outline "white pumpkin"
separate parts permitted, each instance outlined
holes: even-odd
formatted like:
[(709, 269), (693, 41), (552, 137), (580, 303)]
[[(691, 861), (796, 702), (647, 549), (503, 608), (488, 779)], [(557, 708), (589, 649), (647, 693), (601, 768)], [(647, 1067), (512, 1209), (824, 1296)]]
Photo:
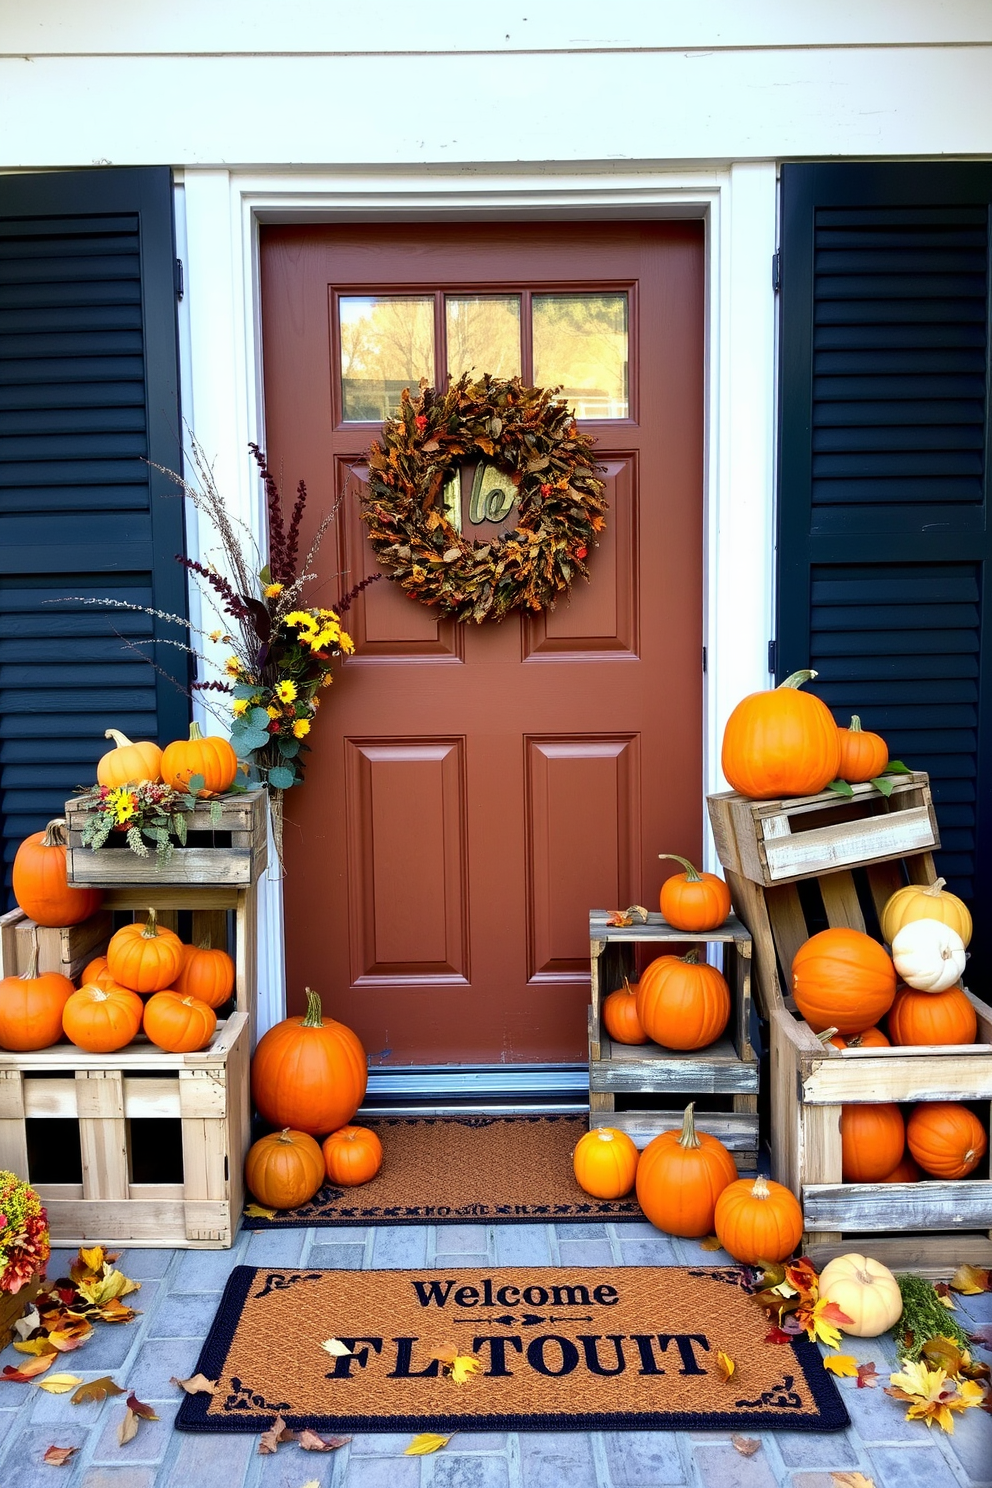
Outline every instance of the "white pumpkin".
[(957, 984), (962, 976), (966, 962), (964, 942), (956, 930), (935, 919), (919, 919), (904, 925), (893, 938), (891, 949), (896, 972), (907, 985), (915, 989), (931, 993), (940, 993)]
[(858, 1337), (876, 1337), (894, 1326), (902, 1315), (903, 1303), (898, 1283), (892, 1272), (881, 1263), (856, 1253), (850, 1253), (830, 1261), (819, 1277), (819, 1297), (836, 1304), (852, 1321), (838, 1326), (843, 1333)]

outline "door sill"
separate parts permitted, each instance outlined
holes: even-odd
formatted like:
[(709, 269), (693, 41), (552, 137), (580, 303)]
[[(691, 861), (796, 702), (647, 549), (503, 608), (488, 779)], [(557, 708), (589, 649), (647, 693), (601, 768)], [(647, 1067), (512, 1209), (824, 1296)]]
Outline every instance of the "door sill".
[(358, 1116), (446, 1116), (531, 1114), (586, 1114), (589, 1108), (587, 1064), (550, 1065), (522, 1064), (511, 1065), (449, 1064), (445, 1065), (372, 1067), (369, 1072), (368, 1091)]

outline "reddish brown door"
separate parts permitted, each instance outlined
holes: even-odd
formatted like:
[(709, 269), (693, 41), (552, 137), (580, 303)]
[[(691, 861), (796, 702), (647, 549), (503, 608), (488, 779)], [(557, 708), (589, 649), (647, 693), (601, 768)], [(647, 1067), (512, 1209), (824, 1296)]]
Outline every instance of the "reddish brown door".
[(306, 983), (321, 989), (327, 1008), (358, 1031), (375, 1063), (535, 1062), (585, 1059), (589, 908), (655, 903), (665, 867), (659, 850), (699, 856), (701, 835), (702, 453), (703, 237), (700, 223), (268, 227), (261, 238), (266, 425), (270, 462), (290, 491), (304, 475), (318, 512), (344, 494), (309, 603), (326, 603), (377, 567), (358, 515), (355, 490), (369, 442), (404, 378), (439, 377), (470, 355), (477, 370), (566, 384), (606, 466), (610, 525), (584, 582), (553, 613), (478, 626), (440, 620), (385, 579), (369, 588), (349, 613), (357, 653), (341, 670), (314, 728), (307, 781), (286, 803), (286, 942), (290, 1008), (298, 1009)]

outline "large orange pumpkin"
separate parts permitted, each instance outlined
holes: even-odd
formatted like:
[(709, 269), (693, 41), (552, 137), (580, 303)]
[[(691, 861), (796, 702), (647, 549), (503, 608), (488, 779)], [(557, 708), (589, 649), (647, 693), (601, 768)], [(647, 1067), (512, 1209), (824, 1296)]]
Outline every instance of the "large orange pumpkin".
[(693, 949), (685, 957), (663, 956), (654, 959), (641, 975), (637, 995), (637, 1015), (649, 1038), (668, 1049), (693, 1050), (709, 1046), (723, 1033), (730, 1015), (730, 994), (726, 980), (716, 968), (698, 961), (698, 954)]
[(142, 1022), (143, 1004), (137, 994), (123, 987), (104, 987), (85, 984), (67, 1000), (63, 1012), (63, 1027), (68, 1038), (79, 1047), (93, 1053), (111, 1053), (124, 1047), (136, 1037)]
[(245, 1163), (245, 1180), (250, 1191), (261, 1204), (274, 1209), (289, 1209), (308, 1202), (324, 1182), (325, 1170), (321, 1149), (309, 1134), (287, 1128), (281, 1132), (269, 1134), (255, 1143), (248, 1152)]
[(698, 872), (689, 860), (674, 854), (659, 854), (659, 858), (675, 860), (683, 865), (684, 872), (671, 875), (663, 884), (660, 891), (660, 908), (662, 916), (674, 928), (690, 932), (700, 932), (717, 928), (725, 922), (731, 910), (731, 894), (724, 880), (708, 872)]
[(617, 1199), (629, 1193), (634, 1185), (639, 1156), (636, 1146), (626, 1133), (616, 1128), (601, 1127), (586, 1132), (580, 1139), (573, 1152), (573, 1169), (575, 1177), (581, 1188), (592, 1196), (606, 1200)]
[(637, 1015), (637, 984), (631, 985), (625, 977), (623, 986), (609, 994), (603, 1004), (602, 1016), (603, 1022), (612, 1040), (625, 1045), (642, 1045), (648, 1042), (648, 1037)]
[(863, 932), (843, 927), (835, 927), (819, 932), (801, 945), (792, 962), (792, 986), (797, 1007), (813, 1031), (819, 1033), (832, 1026), (843, 1036), (859, 1033), (872, 1026), (889, 1010), (895, 996), (896, 976), (891, 959), (881, 945)]
[(150, 741), (133, 742), (117, 729), (107, 729), (104, 738), (114, 739), (115, 747), (102, 756), (97, 765), (97, 781), (101, 786), (114, 787), (148, 781), (153, 783), (161, 780), (161, 768), (162, 752), (158, 745)]
[(910, 1117), (906, 1128), (907, 1144), (914, 1159), (928, 1174), (941, 1179), (957, 1179), (967, 1177), (980, 1163), (988, 1147), (988, 1137), (985, 1127), (967, 1107), (957, 1102), (928, 1102), (917, 1105)]
[(111, 938), (107, 952), (108, 968), (113, 980), (140, 993), (156, 992), (171, 987), (181, 971), (183, 956), (182, 942), (174, 932), (158, 924), (156, 911), (150, 907), (146, 923), (136, 922), (122, 927)]
[(258, 1111), (271, 1125), (288, 1125), (312, 1135), (328, 1133), (352, 1121), (367, 1088), (367, 1059), (362, 1044), (351, 1029), (331, 1019), (323, 1019), (319, 995), (307, 987), (307, 1014), (289, 1017), (268, 1030), (259, 1042), (252, 1063), (251, 1079), (252, 1093)]
[(840, 1125), (842, 1145), (842, 1176), (844, 1182), (867, 1183), (882, 1181), (895, 1167), (904, 1153), (906, 1140), (905, 1123), (898, 1105), (890, 1103), (852, 1103), (842, 1105)]
[(881, 775), (888, 763), (889, 756), (887, 743), (879, 735), (862, 730), (860, 718), (854, 714), (848, 729), (838, 729), (840, 744), (840, 759), (837, 778), (851, 784), (869, 781)]
[(64, 818), (50, 821), (44, 831), (28, 835), (17, 848), (12, 871), (12, 887), (16, 902), (28, 918), (45, 927), (62, 927), (80, 923), (98, 909), (103, 899), (102, 890), (70, 887), (67, 882), (66, 849), (67, 845), (66, 824)]
[(752, 799), (769, 799), (818, 793), (836, 777), (841, 754), (837, 725), (825, 704), (816, 696), (799, 691), (803, 683), (817, 676), (815, 671), (804, 670), (792, 674), (775, 689), (748, 695), (734, 708), (727, 723), (722, 748), (722, 770), (733, 789)]
[(977, 1017), (975, 1009), (960, 986), (955, 986), (937, 994), (900, 986), (888, 1017), (888, 1027), (893, 1043), (898, 1046), (929, 1045), (953, 1045), (974, 1043), (977, 1035)]
[(235, 984), (235, 963), (227, 952), (219, 948), (213, 949), (206, 941), (197, 946), (183, 946), (183, 966), (174, 984), (174, 990), (184, 995), (191, 995), (216, 1010), (229, 1000)]
[(741, 1179), (727, 1186), (717, 1201), (714, 1218), (715, 1232), (723, 1247), (738, 1261), (747, 1264), (782, 1261), (792, 1254), (803, 1236), (803, 1217), (799, 1203), (789, 1189), (769, 1179), (760, 1176), (755, 1179)]
[(172, 990), (162, 990), (153, 995), (144, 1006), (143, 1028), (147, 1036), (156, 1046), (173, 1053), (186, 1053), (200, 1051), (208, 1046), (216, 1029), (217, 1021), (214, 1011), (205, 1003), (189, 995), (184, 995)]
[(238, 761), (229, 740), (219, 736), (203, 736), (197, 722), (191, 722), (188, 740), (175, 741), (167, 745), (163, 753), (161, 766), (163, 781), (175, 790), (186, 790), (192, 776), (202, 776), (205, 785), (197, 792), (201, 796), (208, 796), (221, 793), (229, 789), (237, 775)]
[(54, 972), (38, 974), (38, 940), (35, 932), (27, 971), (21, 976), (11, 975), (0, 980), (0, 1047), (10, 1051), (23, 1052), (44, 1049), (58, 1042), (62, 1036), (62, 1016), (65, 1005), (74, 990), (72, 982), (62, 974)]
[(700, 1237), (712, 1233), (716, 1203), (723, 1190), (738, 1177), (733, 1157), (720, 1141), (709, 1133), (697, 1131), (694, 1124), (694, 1103), (690, 1103), (684, 1113), (681, 1130), (672, 1130), (655, 1137), (642, 1152), (637, 1172), (636, 1187), (638, 1201), (647, 1218), (658, 1228), (669, 1234), (690, 1238)]
[(328, 1181), (336, 1185), (346, 1187), (361, 1185), (371, 1180), (380, 1170), (383, 1158), (382, 1146), (378, 1135), (369, 1128), (347, 1124), (329, 1135), (322, 1144), (322, 1149)]
[(853, 1034), (848, 1037), (839, 1034), (835, 1035), (828, 1040), (831, 1045), (840, 1049), (849, 1048), (859, 1048), (890, 1047), (890, 1040), (882, 1030), (876, 1027), (871, 1027), (859, 1033)]

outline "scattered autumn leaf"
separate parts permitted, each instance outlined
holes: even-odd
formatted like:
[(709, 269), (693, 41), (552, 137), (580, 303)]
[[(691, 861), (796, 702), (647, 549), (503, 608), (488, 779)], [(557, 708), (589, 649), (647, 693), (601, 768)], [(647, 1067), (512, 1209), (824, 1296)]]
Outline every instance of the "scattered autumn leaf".
[(295, 1440), (297, 1434), (287, 1426), (282, 1416), (278, 1415), (270, 1428), (262, 1434), (259, 1441), (258, 1452), (263, 1455), (275, 1453), (281, 1443)]
[(89, 1322), (84, 1319), (63, 1328), (55, 1328), (46, 1335), (51, 1346), (60, 1352), (70, 1352), (79, 1348), (91, 1337), (94, 1330)]
[(138, 1427), (138, 1418), (131, 1409), (127, 1408), (124, 1416), (118, 1425), (117, 1436), (119, 1445), (124, 1446), (137, 1435)]
[(725, 1352), (718, 1350), (715, 1355), (715, 1360), (718, 1372), (722, 1381), (726, 1383), (732, 1378), (736, 1371), (736, 1366), (734, 1361)]
[(350, 1356), (353, 1352), (343, 1342), (335, 1337), (331, 1337), (320, 1344), (320, 1347), (333, 1357), (341, 1357)]
[(22, 1316), (14, 1322), (13, 1327), (19, 1339), (26, 1340), (40, 1325), (40, 1315), (36, 1306), (31, 1306)]
[(60, 1467), (66, 1465), (70, 1458), (80, 1450), (77, 1446), (59, 1447), (52, 1444), (46, 1451), (42, 1459), (44, 1463)]
[(337, 1450), (353, 1439), (348, 1436), (324, 1438), (309, 1428), (298, 1432), (297, 1441), (302, 1450), (324, 1452), (331, 1452)]
[(459, 1353), (457, 1345), (450, 1343), (443, 1343), (430, 1355), (431, 1359), (441, 1362), (443, 1372), (454, 1382), (460, 1384), (466, 1383), (475, 1375), (482, 1372), (483, 1366), (481, 1360), (473, 1353)]
[(140, 1283), (133, 1281), (120, 1271), (106, 1264), (98, 1276), (77, 1282), (77, 1291), (86, 1301), (95, 1306), (101, 1307), (113, 1300), (140, 1289)]
[(819, 1341), (834, 1349), (839, 1347), (841, 1337), (839, 1324), (848, 1323), (852, 1321), (836, 1304), (820, 1298), (810, 1307), (804, 1309), (801, 1314), (808, 1336), (814, 1341)]
[(138, 1400), (133, 1391), (128, 1397), (126, 1403), (127, 1407), (139, 1418), (152, 1421), (160, 1419), (152, 1406)]
[(71, 1404), (79, 1404), (88, 1402), (99, 1403), (108, 1397), (123, 1394), (124, 1390), (114, 1382), (109, 1375), (81, 1385), (71, 1397)]
[(718, 1236), (711, 1235), (704, 1238), (700, 1243), (700, 1248), (705, 1251), (710, 1252), (720, 1250), (722, 1246)]
[(875, 1488), (874, 1480), (857, 1471), (848, 1472), (832, 1472), (831, 1477), (835, 1488)]
[(254, 1203), (250, 1203), (245, 1208), (244, 1213), (246, 1217), (253, 1218), (260, 1218), (273, 1219), (277, 1211)]
[(188, 1394), (204, 1393), (215, 1394), (217, 1389), (217, 1381), (208, 1380), (201, 1372), (187, 1379), (181, 1379), (171, 1376), (169, 1382), (181, 1388)]
[(823, 1361), (825, 1369), (834, 1374), (841, 1377), (855, 1377), (859, 1374), (857, 1360), (851, 1355), (837, 1353), (825, 1357)]
[(966, 1351), (959, 1347), (953, 1339), (937, 1335), (924, 1342), (921, 1351), (921, 1355), (931, 1369), (943, 1369), (948, 1376), (957, 1375), (968, 1356)]
[(57, 1351), (51, 1350), (35, 1357), (27, 1359), (23, 1365), (17, 1367), (10, 1365), (4, 1366), (0, 1378), (13, 1382), (28, 1382), (49, 1369), (58, 1357)]
[(857, 1389), (874, 1388), (878, 1382), (879, 1376), (874, 1362), (871, 1361), (858, 1365), (857, 1374)]
[(795, 1335), (790, 1334), (777, 1326), (773, 1326), (764, 1339), (765, 1343), (780, 1344), (787, 1344), (792, 1342)]
[(885, 1392), (894, 1398), (908, 1403), (907, 1420), (924, 1420), (929, 1429), (935, 1421), (945, 1432), (954, 1433), (953, 1413), (982, 1405), (985, 1395), (984, 1388), (970, 1380), (957, 1381), (949, 1380), (943, 1369), (929, 1369), (924, 1361), (905, 1361), (901, 1372), (892, 1374)]
[(969, 1264), (962, 1264), (956, 1271), (949, 1284), (953, 1290), (966, 1295), (974, 1295), (992, 1290), (992, 1272)]
[(732, 1446), (742, 1455), (748, 1457), (754, 1455), (759, 1449), (762, 1443), (757, 1439), (749, 1438), (738, 1435), (732, 1435), (731, 1440)]
[(129, 1322), (139, 1315), (136, 1310), (122, 1303), (119, 1299), (115, 1298), (96, 1309), (95, 1315), (103, 1321), (110, 1323), (124, 1323)]
[(50, 1374), (47, 1378), (38, 1381), (38, 1388), (50, 1393), (57, 1394), (67, 1393), (83, 1382), (82, 1378), (69, 1373)]
[(454, 1433), (446, 1436), (433, 1433), (423, 1433), (414, 1437), (405, 1450), (403, 1455), (427, 1455), (437, 1452), (447, 1445)]
[(33, 1356), (39, 1356), (52, 1351), (52, 1346), (44, 1335), (34, 1339), (14, 1341), (13, 1347), (16, 1351)]

